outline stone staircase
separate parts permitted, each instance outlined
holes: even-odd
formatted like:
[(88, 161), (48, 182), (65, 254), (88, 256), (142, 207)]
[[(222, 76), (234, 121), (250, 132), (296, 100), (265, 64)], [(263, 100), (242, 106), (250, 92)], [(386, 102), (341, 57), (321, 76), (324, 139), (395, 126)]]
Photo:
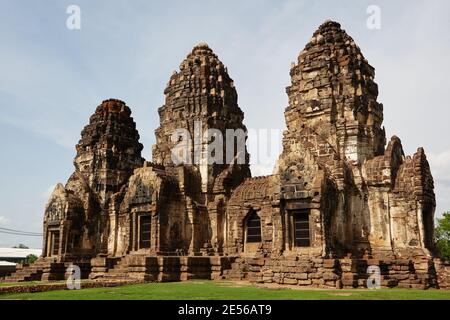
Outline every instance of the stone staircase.
[(108, 280), (112, 280), (116, 281), (119, 280), (128, 281), (132, 280), (137, 281), (142, 281), (147, 280), (146, 273), (147, 275), (146, 256), (136, 254), (134, 255), (129, 255), (122, 257), (97, 257), (91, 260), (92, 267), (92, 272), (89, 277), (90, 279), (103, 281)]
[[(91, 260), (92, 272), (89, 279), (100, 280), (112, 280), (137, 281), (141, 282), (154, 281), (159, 282), (187, 280), (192, 279), (221, 279), (231, 266), (231, 259), (227, 257), (191, 256), (154, 256), (143, 254), (130, 254), (123, 257), (97, 257)], [(236, 264), (235, 268), (239, 269), (240, 264)]]
[(115, 280), (130, 280), (131, 278), (128, 271), (128, 262), (125, 256), (120, 258), (117, 258), (113, 263), (112, 267), (108, 268), (108, 272), (105, 273), (100, 277), (104, 280), (112, 279)]
[(231, 267), (230, 268), (223, 271), (223, 274), (224, 278), (231, 280), (242, 280), (247, 279), (248, 275), (247, 265), (244, 263), (244, 259), (242, 258), (237, 258), (231, 263)]
[[(36, 281), (42, 281), (63, 280), (68, 277), (67, 271), (69, 266), (72, 265), (72, 262), (58, 262), (52, 258), (39, 258), (35, 263), (21, 267), (14, 273), (7, 277), (2, 281), (7, 282), (13, 282)], [(76, 265), (80, 268), (81, 274), (81, 279), (86, 279), (91, 272), (91, 268), (90, 263), (86, 262), (77, 262)]]
[(15, 272), (9, 276), (4, 279), (5, 282), (16, 282), (33, 281), (37, 281), (41, 280), (45, 269), (51, 268), (51, 264), (55, 261), (49, 259), (39, 258), (34, 264), (26, 265), (20, 268)]

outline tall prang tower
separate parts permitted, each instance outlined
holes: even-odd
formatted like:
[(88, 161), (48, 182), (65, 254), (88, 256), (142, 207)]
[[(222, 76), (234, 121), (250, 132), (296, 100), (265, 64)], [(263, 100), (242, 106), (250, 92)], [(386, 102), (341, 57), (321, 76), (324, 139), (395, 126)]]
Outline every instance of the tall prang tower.
[[(178, 213), (170, 212), (167, 217), (175, 223), (169, 229), (176, 230), (166, 239), (181, 238), (185, 239), (181, 247), (190, 253), (197, 254), (201, 251), (223, 252), (226, 219), (225, 215), (226, 205), (232, 192), (245, 178), (250, 177), (249, 158), (246, 147), (247, 130), (243, 122), (244, 114), (238, 105), (238, 97), (233, 81), (228, 74), (228, 70), (206, 43), (201, 43), (194, 47), (170, 78), (165, 91), (165, 104), (159, 108), (160, 126), (155, 130), (156, 142), (152, 151), (152, 160), (155, 165), (162, 165), (165, 173), (175, 175), (183, 201), (178, 204), (184, 206)], [(176, 214), (181, 217), (175, 219)], [(180, 222), (180, 227), (175, 226)], [(168, 245), (169, 248), (176, 245)]]
[(361, 164), (367, 159), (383, 154), (386, 141), (384, 128), (380, 127), (383, 120), (383, 105), (377, 102), (378, 86), (374, 81), (375, 70), (364, 57), (354, 40), (341, 28), (339, 22), (327, 21), (316, 30), (309, 42), (299, 56), (291, 71), (292, 84), (287, 89), (289, 100), (289, 106), (286, 111), (286, 121), (289, 131), (294, 131), (306, 126), (325, 139), (336, 151), (340, 157)]
[[(244, 177), (249, 176), (249, 156), (245, 146), (246, 128), (243, 122), (244, 115), (237, 102), (238, 97), (233, 81), (230, 77), (226, 68), (206, 43), (199, 43), (180, 65), (180, 70), (173, 73), (165, 90), (165, 104), (158, 109), (160, 120), (160, 126), (156, 131), (156, 143), (153, 147), (153, 162), (162, 164), (166, 166), (174, 166), (173, 153), (176, 145), (185, 145), (188, 152), (184, 156), (184, 164), (192, 164), (200, 171), (201, 179), (201, 190), (205, 193), (213, 191), (215, 179), (233, 163), (237, 164)], [(181, 130), (188, 133), (188, 137), (176, 136), (176, 132)], [(218, 133), (219, 137), (212, 134), (208, 135), (210, 128)], [(217, 162), (208, 161), (208, 157), (217, 159)], [(241, 136), (229, 135), (233, 132)], [(227, 147), (234, 145), (233, 150)], [(215, 139), (221, 139), (223, 144)], [(216, 150), (211, 150), (213, 144)], [(222, 144), (223, 150), (219, 149)]]
[(287, 89), (289, 104), (285, 112), (287, 128), (283, 140), (283, 152), (279, 158), (277, 174), (280, 180), (283, 200), (288, 208), (308, 207), (320, 230), (320, 238), (329, 255), (351, 252), (356, 255), (393, 256), (429, 255), (428, 249), (432, 250), (433, 224), (435, 201), (433, 182), (428, 163), (421, 147), (413, 157), (405, 156), (400, 139), (394, 135), (386, 146), (385, 130), (382, 126), (383, 116), (383, 105), (377, 102), (378, 86), (374, 81), (375, 71), (365, 58), (353, 39), (335, 21), (326, 21), (315, 32), (290, 69), (291, 84)]

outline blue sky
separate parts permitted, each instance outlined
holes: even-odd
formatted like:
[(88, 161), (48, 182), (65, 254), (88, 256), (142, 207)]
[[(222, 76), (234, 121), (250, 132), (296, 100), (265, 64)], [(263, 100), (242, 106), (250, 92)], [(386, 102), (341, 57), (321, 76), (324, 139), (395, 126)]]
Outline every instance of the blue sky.
[[(337, 20), (355, 40), (369, 61), (376, 69), (376, 78), (380, 91), (379, 101), (385, 106), (385, 123), (388, 138), (394, 134), (401, 138), (406, 153), (411, 154), (420, 146), (424, 147), (430, 160), (435, 180), (439, 213), (450, 209), (450, 141), (447, 128), (450, 111), (447, 95), (450, 66), (450, 20), (448, 16), (450, 5), (449, 1), (301, 1), (251, 1), (75, 1), (17, 1), (0, 0), (0, 137), (0, 227), (40, 232), (44, 207), (51, 189), (58, 182), (65, 183), (73, 169), (74, 147), (80, 136), (80, 132), (99, 103), (106, 98), (123, 99), (131, 108), (145, 148), (143, 156), (150, 161), (155, 129), (159, 123), (157, 109), (164, 101), (163, 91), (170, 76), (194, 45), (205, 40), (228, 68), (238, 90), (240, 107), (245, 113), (245, 123), (248, 128), (284, 129), (283, 111), (287, 104), (285, 89), (289, 84), (290, 63), (295, 60), (317, 27), (326, 19)], [(66, 9), (71, 3), (81, 7), (81, 30), (66, 29)], [(41, 238), (17, 237), (0, 233), (0, 246), (11, 246), (21, 242), (36, 248), (41, 246)], [(381, 8), (381, 30), (371, 30), (366, 27), (367, 7), (373, 3)], [(273, 164), (252, 167), (253, 174), (266, 174), (272, 171)]]

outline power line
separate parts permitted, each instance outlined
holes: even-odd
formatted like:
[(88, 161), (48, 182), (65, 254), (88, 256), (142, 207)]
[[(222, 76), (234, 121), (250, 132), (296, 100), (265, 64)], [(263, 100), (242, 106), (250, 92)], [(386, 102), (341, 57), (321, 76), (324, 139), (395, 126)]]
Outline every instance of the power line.
[(0, 233), (5, 234), (17, 235), (22, 236), (30, 236), (41, 237), (44, 235), (34, 234), (27, 234), (15, 233), (3, 231), (0, 230)]
[(42, 234), (38, 232), (33, 232), (25, 231), (21, 230), (11, 229), (0, 227), (0, 230), (3, 230), (13, 232), (23, 233), (32, 234)]
[(13, 229), (3, 228), (0, 227), (0, 233), (13, 234), (17, 235), (32, 236), (40, 236), (44, 235), (42, 233), (32, 232), (17, 230)]

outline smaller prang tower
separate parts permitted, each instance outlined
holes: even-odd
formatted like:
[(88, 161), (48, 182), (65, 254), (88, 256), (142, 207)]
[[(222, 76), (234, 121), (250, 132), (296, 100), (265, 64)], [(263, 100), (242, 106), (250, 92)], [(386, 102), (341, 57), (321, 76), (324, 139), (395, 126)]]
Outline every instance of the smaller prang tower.
[(139, 140), (139, 135), (129, 107), (122, 101), (115, 99), (110, 99), (102, 102), (91, 117), (89, 123), (81, 133), (81, 138), (76, 147), (77, 153), (74, 162), (75, 170), (65, 186), (58, 184), (52, 194), (46, 208), (44, 222), (44, 256), (59, 256), (61, 260), (73, 256), (87, 257), (107, 252), (108, 240), (110, 238), (111, 218), (117, 215), (117, 197), (135, 169), (142, 166), (144, 159), (140, 156), (143, 147)]

